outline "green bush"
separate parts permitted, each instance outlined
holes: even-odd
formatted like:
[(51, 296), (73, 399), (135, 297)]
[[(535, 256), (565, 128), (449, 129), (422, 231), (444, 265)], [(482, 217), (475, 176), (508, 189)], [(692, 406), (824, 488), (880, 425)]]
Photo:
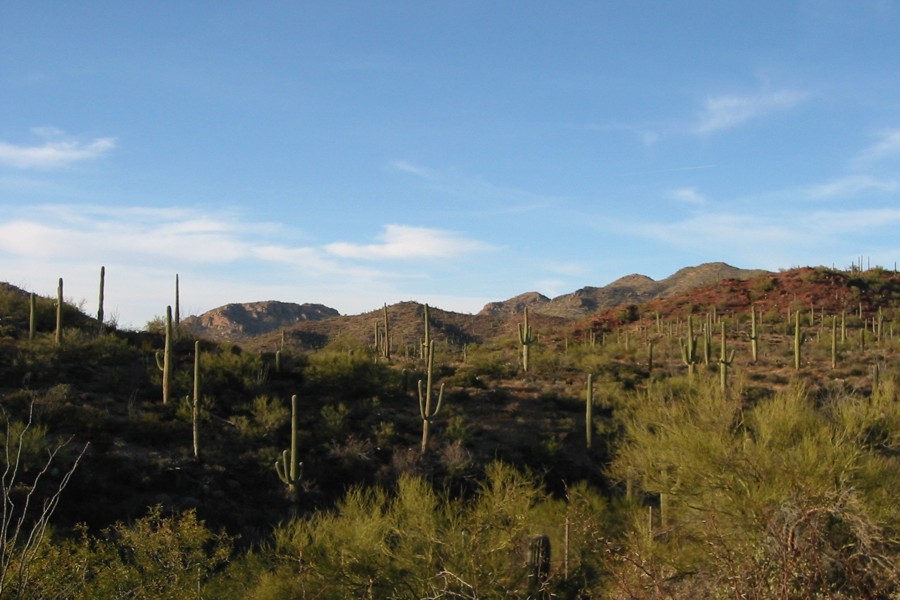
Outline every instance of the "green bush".
[(900, 506), (894, 501), (900, 490), (896, 433), (900, 407), (886, 392), (867, 401), (847, 394), (833, 399), (829, 405), (818, 409), (801, 387), (789, 388), (747, 410), (735, 401), (725, 401), (710, 387), (700, 386), (676, 397), (664, 390), (635, 404), (626, 423), (626, 437), (611, 468), (612, 475), (643, 493), (658, 506), (657, 517), (650, 527), (646, 509), (635, 506), (632, 514), (633, 534), (624, 541), (625, 551), (639, 558), (618, 566), (619, 593), (640, 595), (654, 588), (674, 597), (706, 596), (793, 597), (792, 589), (823, 597), (886, 597), (900, 590), (900, 547), (892, 534), (900, 525)]
[[(473, 498), (454, 500), (435, 492), (423, 478), (401, 475), (393, 494), (379, 488), (353, 488), (333, 510), (293, 521), (276, 529), (274, 546), (266, 552), (269, 569), (257, 569), (255, 584), (247, 586), (246, 598), (385, 598), (474, 597), (531, 598), (535, 588), (529, 585), (528, 544), (533, 535), (547, 534), (555, 551), (547, 591), (577, 587), (577, 594), (588, 593), (598, 585), (598, 576), (585, 560), (597, 551), (606, 516), (605, 503), (585, 485), (572, 486), (568, 501), (551, 499), (529, 475), (499, 462), (488, 466), (484, 483)], [(566, 581), (564, 565), (570, 570)]]

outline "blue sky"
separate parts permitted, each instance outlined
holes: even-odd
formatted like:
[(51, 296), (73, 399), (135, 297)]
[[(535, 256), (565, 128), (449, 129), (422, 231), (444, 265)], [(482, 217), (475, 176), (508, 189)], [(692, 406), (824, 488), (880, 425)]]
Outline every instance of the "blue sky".
[(660, 280), (682, 267), (713, 261), (774, 270), (806, 265), (848, 266), (858, 258), (891, 268), (900, 258), (900, 3), (887, 1), (629, 2), (232, 2), (28, 2), (0, 1), (0, 279), (49, 296), (64, 276), (67, 297), (95, 312), (99, 266), (107, 266), (106, 312), (125, 326), (140, 327), (173, 301), (174, 273), (180, 273), (183, 312), (197, 313), (228, 303), (270, 299), (324, 303), (349, 315), (413, 299), (460, 312), (476, 312), (486, 303), (533, 290), (554, 296), (637, 272)]

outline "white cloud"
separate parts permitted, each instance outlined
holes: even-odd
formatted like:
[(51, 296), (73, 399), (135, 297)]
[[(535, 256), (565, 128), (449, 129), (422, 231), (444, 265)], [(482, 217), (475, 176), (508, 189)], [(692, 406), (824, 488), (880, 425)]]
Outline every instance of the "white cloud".
[(405, 160), (398, 159), (390, 162), (389, 165), (392, 169), (403, 172), (412, 174), (424, 178), (433, 178), (435, 174), (432, 170), (410, 162)]
[(671, 193), (671, 197), (680, 202), (696, 205), (704, 205), (707, 201), (706, 197), (695, 188), (691, 187), (686, 187), (673, 190)]
[(20, 169), (51, 169), (65, 167), (76, 163), (99, 158), (117, 146), (113, 137), (97, 138), (91, 141), (83, 142), (69, 138), (60, 130), (50, 127), (33, 128), (32, 133), (44, 139), (43, 144), (33, 145), (16, 145), (0, 140), (0, 164), (11, 166)]
[[(143, 324), (170, 304), (175, 272), (181, 274), (184, 313), (202, 312), (225, 303), (270, 299), (324, 303), (346, 313), (376, 309), (385, 301), (426, 298), (444, 284), (431, 265), (428, 271), (411, 269), (409, 264), (360, 263), (354, 260), (361, 252), (367, 258), (453, 258), (465, 253), (484, 250), (489, 246), (443, 230), (392, 225), (385, 228), (381, 244), (368, 245), (344, 242), (332, 245), (294, 243), (297, 233), (275, 223), (257, 222), (221, 211), (214, 213), (185, 208), (103, 207), (83, 205), (46, 205), (34, 207), (4, 205), (0, 222), (0, 261), (4, 266), (3, 279), (45, 295), (54, 293), (57, 277), (64, 276), (68, 298), (88, 298), (86, 307), (95, 301), (98, 266), (106, 265), (110, 315), (120, 311), (120, 324), (131, 327)], [(451, 289), (441, 297), (445, 308), (474, 305)]]
[(900, 129), (890, 129), (882, 131), (879, 135), (879, 138), (873, 145), (866, 149), (860, 154), (859, 158), (864, 161), (874, 161), (900, 154)]
[(325, 249), (333, 255), (345, 258), (366, 259), (399, 259), (403, 260), (449, 258), (490, 249), (488, 245), (482, 242), (461, 237), (454, 233), (438, 229), (391, 224), (386, 226), (383, 233), (378, 236), (380, 243), (372, 244), (360, 244), (345, 242), (339, 242), (326, 245)]
[(897, 181), (880, 179), (865, 175), (851, 175), (818, 185), (807, 188), (806, 192), (809, 197), (820, 199), (837, 198), (851, 196), (867, 191), (890, 193), (897, 191), (900, 187)]
[(721, 260), (771, 269), (807, 264), (823, 264), (834, 258), (861, 252), (860, 248), (870, 248), (880, 244), (879, 240), (900, 226), (900, 208), (867, 208), (811, 211), (786, 207), (783, 211), (761, 211), (756, 214), (746, 213), (700, 212), (682, 220), (667, 222), (618, 222), (614, 228), (619, 232), (645, 239), (650, 245), (659, 244), (657, 252), (663, 254), (692, 254), (702, 261)]
[(802, 93), (788, 90), (766, 92), (751, 96), (737, 96), (727, 95), (708, 98), (694, 128), (694, 132), (698, 134), (708, 134), (735, 127), (755, 118), (791, 108), (804, 100), (806, 95)]
[(820, 211), (811, 214), (804, 225), (821, 236), (836, 236), (836, 235), (872, 232), (876, 230), (900, 226), (900, 209), (861, 209), (857, 210), (833, 211)]

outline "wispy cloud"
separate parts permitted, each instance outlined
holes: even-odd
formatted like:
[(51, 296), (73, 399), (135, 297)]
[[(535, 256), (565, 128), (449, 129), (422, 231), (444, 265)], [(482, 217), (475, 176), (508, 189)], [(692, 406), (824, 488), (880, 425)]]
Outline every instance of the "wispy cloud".
[(394, 170), (415, 175), (422, 178), (430, 179), (434, 177), (435, 173), (431, 169), (418, 165), (406, 160), (398, 159), (390, 162), (389, 167)]
[(807, 188), (806, 192), (809, 197), (816, 199), (826, 199), (847, 197), (868, 191), (886, 193), (891, 193), (900, 189), (900, 184), (895, 180), (887, 180), (865, 175), (850, 175), (822, 184)]
[(725, 95), (711, 97), (706, 100), (693, 131), (697, 134), (709, 134), (732, 128), (754, 119), (776, 112), (789, 109), (802, 102), (807, 97), (804, 93), (788, 90), (781, 90), (746, 96)]
[(677, 221), (636, 222), (620, 222), (613, 225), (616, 231), (645, 239), (648, 244), (659, 244), (658, 253), (685, 252), (698, 256), (702, 260), (732, 260), (762, 268), (778, 268), (807, 264), (822, 264), (822, 261), (858, 254), (861, 247), (871, 247), (874, 239), (900, 226), (900, 208), (855, 208), (799, 212), (787, 207), (779, 211), (762, 211), (757, 214), (702, 211)]
[[(352, 243), (294, 242), (298, 238), (308, 238), (308, 233), (289, 231), (283, 225), (249, 220), (244, 213), (183, 208), (111, 207), (80, 205), (45, 205), (34, 207), (5, 205), (0, 223), (0, 256), (6, 280), (41, 293), (60, 276), (66, 276), (68, 296), (93, 298), (98, 265), (106, 265), (111, 295), (129, 309), (120, 322), (126, 325), (143, 324), (170, 302), (169, 293), (174, 273), (182, 274), (183, 292), (192, 299), (186, 310), (202, 311), (226, 303), (272, 298), (325, 303), (343, 312), (370, 310), (386, 301), (397, 301), (435, 292), (432, 281), (440, 281), (441, 265), (453, 271), (453, 258), (490, 248), (487, 244), (442, 229), (388, 225), (376, 244)], [(440, 259), (425, 272), (416, 264), (394, 258)], [(461, 296), (447, 307), (464, 304)]]
[(97, 159), (114, 149), (116, 145), (115, 139), (111, 137), (98, 138), (88, 141), (80, 141), (67, 136), (63, 131), (50, 127), (33, 128), (32, 133), (44, 141), (36, 145), (18, 145), (0, 140), (0, 164), (20, 169), (53, 169), (69, 166), (75, 163)]
[(693, 187), (686, 187), (682, 188), (676, 189), (670, 193), (671, 198), (683, 203), (697, 205), (704, 205), (707, 201), (706, 197), (695, 188)]
[(883, 208), (877, 209), (842, 210), (836, 211), (818, 211), (809, 216), (806, 227), (819, 236), (873, 232), (872, 231), (900, 226), (900, 209)]
[(490, 249), (489, 245), (479, 241), (465, 238), (455, 233), (438, 229), (391, 224), (386, 226), (383, 232), (378, 237), (380, 243), (370, 244), (361, 244), (345, 242), (339, 242), (326, 245), (325, 249), (333, 255), (348, 258), (371, 260), (384, 259), (399, 259), (403, 260), (422, 259), (449, 258)]
[(877, 141), (869, 147), (863, 150), (859, 155), (858, 160), (869, 162), (883, 159), (892, 156), (900, 155), (900, 129), (888, 129), (879, 133)]

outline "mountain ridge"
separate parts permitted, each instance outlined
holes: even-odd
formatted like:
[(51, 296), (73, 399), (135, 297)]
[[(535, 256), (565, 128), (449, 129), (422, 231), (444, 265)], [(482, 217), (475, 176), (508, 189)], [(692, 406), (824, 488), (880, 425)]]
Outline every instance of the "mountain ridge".
[[(523, 313), (526, 306), (537, 319), (553, 321), (573, 321), (586, 318), (599, 312), (627, 304), (643, 304), (659, 298), (669, 297), (693, 288), (727, 279), (749, 279), (770, 272), (757, 269), (741, 269), (722, 262), (712, 262), (680, 269), (670, 276), (658, 281), (642, 274), (632, 274), (621, 277), (605, 286), (586, 286), (570, 293), (550, 298), (536, 291), (524, 292), (506, 300), (487, 303), (477, 314), (456, 313), (433, 308), (431, 313), (444, 315), (444, 320), (453, 323), (453, 328), (460, 331), (465, 328), (461, 320), (468, 319), (475, 330), (482, 331)], [(322, 339), (328, 327), (313, 324), (339, 317), (345, 330), (348, 320), (357, 319), (369, 322), (380, 318), (383, 308), (355, 315), (341, 315), (337, 310), (320, 304), (266, 301), (260, 302), (227, 304), (198, 315), (182, 319), (182, 325), (196, 335), (216, 340), (241, 341), (306, 324), (306, 332), (316, 332), (316, 339)], [(414, 302), (402, 302), (387, 306), (393, 313), (409, 313), (408, 305), (421, 306)]]

